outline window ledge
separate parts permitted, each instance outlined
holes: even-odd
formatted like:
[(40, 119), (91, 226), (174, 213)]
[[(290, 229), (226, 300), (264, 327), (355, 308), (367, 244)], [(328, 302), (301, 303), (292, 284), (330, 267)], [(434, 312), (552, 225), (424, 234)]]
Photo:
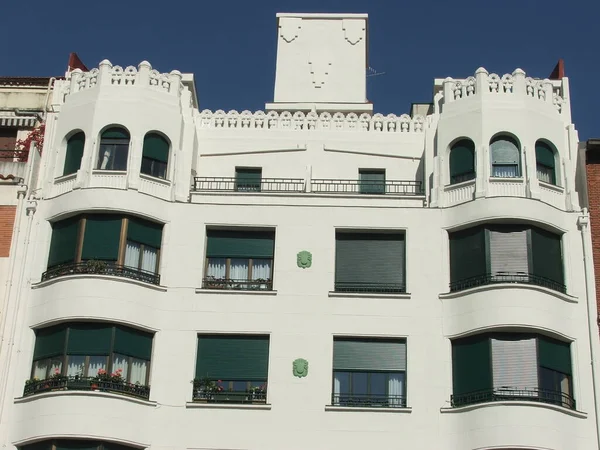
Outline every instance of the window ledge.
[(32, 289), (38, 289), (58, 282), (77, 279), (100, 279), (113, 281), (132, 284), (155, 290), (163, 292), (167, 291), (167, 286), (156, 285), (124, 277), (95, 274), (77, 274), (75, 275), (66, 275), (53, 278), (49, 280), (31, 284)]
[(325, 405), (325, 411), (355, 412), (370, 412), (393, 413), (412, 413), (412, 407), (395, 408), (373, 407), (347, 407), (341, 406)]
[(459, 291), (439, 294), (438, 299), (447, 299), (458, 298), (475, 293), (493, 290), (508, 289), (520, 289), (533, 290), (545, 293), (551, 295), (569, 303), (578, 303), (578, 298), (544, 287), (531, 284), (509, 283), (493, 283), (485, 285), (471, 288)]
[(116, 399), (123, 400), (142, 405), (154, 407), (157, 407), (157, 402), (135, 398), (130, 396), (98, 391), (58, 391), (35, 394), (24, 397), (18, 397), (14, 399), (14, 404), (26, 403), (40, 399), (61, 396), (78, 396), (111, 398)]
[(186, 408), (190, 408), (213, 409), (228, 409), (251, 410), (271, 410), (272, 406), (271, 404), (239, 404), (217, 403), (188, 402), (186, 404)]
[(201, 294), (214, 294), (237, 295), (262, 295), (273, 296), (277, 295), (277, 290), (245, 290), (223, 289), (214, 289), (196, 288), (194, 293)]
[(123, 176), (127, 175), (127, 171), (125, 170), (109, 170), (97, 169), (93, 169), (92, 171), (92, 175), (102, 174), (103, 175), (123, 175)]
[(474, 185), (476, 181), (475, 179), (471, 179), (473, 180), (469, 180), (458, 183), (450, 184), (448, 184), (444, 186), (444, 190), (451, 190), (455, 188), (458, 188), (471, 185)]
[(167, 186), (171, 186), (171, 181), (166, 179), (151, 176), (146, 174), (140, 173), (140, 179), (143, 179)]
[(521, 177), (490, 177), (489, 180), (491, 182), (507, 182), (509, 181), (523, 183), (525, 178)]
[(440, 413), (461, 413), (483, 408), (487, 408), (497, 406), (504, 406), (531, 407), (549, 409), (561, 412), (568, 415), (579, 418), (587, 418), (588, 414), (581, 411), (573, 410), (556, 405), (541, 402), (519, 401), (495, 401), (491, 402), (481, 403), (459, 407), (453, 408), (446, 407), (444, 408), (440, 408)]
[(406, 299), (411, 299), (411, 293), (369, 293), (367, 292), (361, 293), (339, 292), (333, 291), (328, 291), (328, 297), (339, 298), (375, 298)]
[(73, 179), (75, 179), (77, 175), (77, 172), (74, 173), (60, 176), (55, 178), (54, 181), (55, 184), (60, 182), (67, 181)]
[(547, 189), (552, 190), (558, 193), (563, 194), (564, 192), (564, 188), (560, 186), (549, 183), (544, 182), (540, 180), (538, 180), (540, 187), (543, 187)]

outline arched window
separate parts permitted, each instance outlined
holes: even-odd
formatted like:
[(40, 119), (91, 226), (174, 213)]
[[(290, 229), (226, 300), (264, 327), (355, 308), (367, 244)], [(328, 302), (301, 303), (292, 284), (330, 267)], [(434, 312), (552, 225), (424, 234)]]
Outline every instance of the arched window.
[(455, 184), (474, 179), (475, 177), (475, 152), (474, 143), (468, 139), (462, 139), (453, 145), (450, 152), (450, 184)]
[(78, 132), (70, 137), (67, 143), (63, 175), (67, 175), (75, 173), (80, 169), (81, 161), (83, 154), (85, 139), (85, 134), (82, 132)]
[(113, 127), (104, 131), (101, 136), (98, 156), (97, 169), (102, 170), (114, 170), (123, 171), (127, 170), (127, 162), (130, 137), (128, 132), (124, 129), (120, 127)]
[(519, 144), (514, 138), (504, 135), (493, 138), (490, 144), (491, 166), (491, 177), (499, 177), (512, 178), (520, 176), (520, 155)]
[(536, 155), (536, 164), (537, 176), (540, 181), (552, 184), (556, 184), (555, 158), (555, 154), (550, 145), (542, 141), (537, 141), (535, 145)]
[(169, 152), (169, 143), (164, 137), (157, 133), (147, 133), (144, 139), (141, 169), (141, 173), (159, 178), (166, 178)]

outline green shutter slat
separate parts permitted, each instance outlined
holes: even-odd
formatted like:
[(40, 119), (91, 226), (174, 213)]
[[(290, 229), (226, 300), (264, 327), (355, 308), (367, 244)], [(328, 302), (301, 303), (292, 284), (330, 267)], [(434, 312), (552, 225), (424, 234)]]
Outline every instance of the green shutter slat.
[(406, 370), (406, 343), (401, 341), (366, 339), (334, 339), (333, 362), (333, 369), (342, 371), (347, 370), (386, 371), (402, 371)]
[(79, 132), (71, 137), (68, 141), (66, 151), (65, 158), (65, 162), (64, 166), (63, 175), (66, 175), (74, 173), (80, 168), (81, 160), (83, 155), (85, 140), (85, 135), (83, 132)]
[(73, 262), (75, 259), (80, 217), (76, 216), (71, 218), (59, 221), (52, 224), (52, 235), (49, 254), (48, 267), (68, 262)]
[(79, 440), (56, 440), (56, 450), (96, 450), (99, 448), (100, 442), (95, 441)]
[(245, 231), (225, 230), (207, 230), (207, 257), (244, 258), (259, 258), (272, 259), (274, 251), (274, 232)]
[(262, 169), (252, 169), (236, 168), (236, 190), (250, 190), (254, 191), (256, 190), (260, 190), (261, 186), (262, 174)]
[(371, 171), (363, 170), (359, 172), (359, 185), (361, 193), (374, 194), (385, 194), (385, 171)]
[(539, 228), (531, 227), (532, 270), (533, 274), (549, 279), (561, 285), (565, 284), (564, 283), (563, 264), (562, 259), (561, 236)]
[(554, 168), (555, 166), (555, 158), (554, 153), (550, 146), (543, 142), (538, 141), (535, 146), (536, 156), (536, 162), (540, 163), (547, 167)]
[(129, 139), (129, 134), (125, 129), (118, 127), (114, 127), (106, 130), (102, 133), (101, 139), (109, 138), (110, 139)]
[(40, 329), (35, 332), (36, 336), (33, 359), (37, 360), (64, 354), (65, 348), (66, 330), (66, 326), (61, 324), (61, 325)]
[(520, 158), (520, 153), (518, 143), (513, 139), (504, 135), (503, 137), (495, 139), (490, 145), (490, 150), (492, 162), (499, 164), (519, 164)]
[(120, 445), (112, 443), (103, 443), (103, 450), (132, 450), (132, 447), (128, 447), (123, 445)]
[(336, 250), (335, 283), (359, 283), (404, 284), (405, 260), (405, 244), (404, 235), (399, 233), (394, 234), (374, 233), (336, 233)]
[(470, 278), (485, 275), (487, 271), (485, 244), (485, 231), (483, 227), (476, 227), (451, 233), (449, 237), (450, 255), (450, 266), (451, 282), (457, 282)]
[(144, 137), (143, 150), (143, 156), (166, 163), (168, 162), (169, 150), (169, 142), (165, 138), (158, 134), (154, 133), (149, 133)]
[(483, 390), (488, 390), (492, 388), (492, 367), (490, 345), (490, 338), (486, 335), (479, 335), (452, 341), (452, 348), (453, 395), (457, 396)]
[(40, 442), (23, 446), (17, 447), (21, 450), (51, 450), (52, 448), (52, 441), (43, 441), (45, 442)]
[(111, 346), (113, 327), (104, 324), (83, 323), (79, 324), (70, 324), (69, 328), (67, 348), (67, 354), (78, 355), (109, 355)]
[(540, 336), (538, 339), (538, 355), (539, 365), (542, 367), (570, 375), (572, 374), (572, 369), (570, 349), (570, 343), (564, 342), (544, 336)]
[(162, 234), (162, 229), (163, 225), (138, 218), (130, 217), (127, 230), (127, 238), (130, 240), (157, 248), (161, 248)]
[(103, 260), (116, 261), (118, 257), (122, 218), (114, 215), (91, 215), (87, 216), (84, 237), (82, 256), (82, 260)]
[(452, 147), (450, 154), (450, 173), (451, 177), (475, 172), (475, 152), (474, 143), (469, 140), (461, 140)]
[(198, 347), (196, 377), (201, 378), (208, 377), (212, 379), (231, 380), (266, 380), (268, 372), (269, 338), (262, 336), (200, 336), (198, 340)]
[(141, 359), (147, 360), (151, 360), (152, 344), (153, 336), (152, 334), (126, 327), (118, 326), (115, 331), (115, 335), (114, 352)]

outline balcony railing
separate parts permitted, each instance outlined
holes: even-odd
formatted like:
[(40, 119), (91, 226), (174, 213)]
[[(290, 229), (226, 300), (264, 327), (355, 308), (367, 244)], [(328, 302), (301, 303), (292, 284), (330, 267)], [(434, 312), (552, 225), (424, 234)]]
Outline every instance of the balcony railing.
[(50, 268), (42, 274), (42, 281), (45, 281), (64, 276), (79, 274), (87, 274), (108, 275), (127, 278), (156, 285), (160, 285), (160, 275), (156, 273), (122, 265), (109, 261), (94, 261), (90, 260), (85, 262), (75, 263), (68, 263), (55, 266)]
[(406, 289), (405, 285), (401, 283), (379, 283), (371, 282), (373, 283), (361, 282), (335, 282), (334, 288), (335, 292), (358, 293), (405, 293)]
[(557, 291), (562, 293), (566, 293), (566, 286), (551, 279), (535, 274), (523, 272), (497, 272), (494, 274), (485, 274), (460, 280), (454, 281), (450, 283), (450, 291), (454, 292), (485, 285), (501, 283), (507, 283), (530, 284), (540, 286)]
[(452, 407), (458, 407), (481, 403), (499, 401), (525, 401), (547, 403), (561, 406), (572, 410), (576, 409), (576, 404), (575, 400), (571, 395), (558, 391), (535, 388), (525, 388), (521, 389), (515, 388), (508, 387), (504, 388), (481, 390), (459, 395), (451, 395), (451, 403)]
[(268, 279), (257, 279), (253, 280), (243, 279), (231, 279), (208, 277), (203, 278), (203, 289), (239, 290), (259, 290), (268, 291), (272, 290), (272, 280)]
[(312, 179), (311, 184), (312, 192), (319, 193), (349, 194), (354, 193), (368, 195), (390, 195), (422, 195), (423, 193), (421, 181), (388, 180), (382, 181), (347, 180), (325, 179)]
[(193, 402), (218, 403), (254, 404), (266, 404), (267, 394), (266, 389), (250, 391), (251, 390), (241, 391), (225, 390), (218, 392), (204, 390), (199, 382), (194, 381)]
[(292, 178), (262, 178), (256, 181), (240, 180), (233, 177), (194, 177), (193, 191), (221, 191), (244, 192), (304, 192), (304, 180)]
[(406, 407), (406, 397), (398, 395), (389, 395), (381, 394), (383, 395), (369, 394), (365, 395), (353, 394), (332, 394), (332, 406), (357, 407), (370, 407), (393, 408), (402, 408)]
[(108, 392), (141, 398), (141, 399), (149, 399), (150, 386), (131, 384), (133, 383), (99, 380), (94, 377), (62, 376), (49, 378), (45, 380), (28, 380), (25, 385), (23, 395), (24, 397), (41, 393), (53, 391), (65, 391), (69, 390), (80, 391), (93, 391)]
[(28, 159), (29, 150), (16, 150), (2, 149), (0, 152), (0, 161), (7, 161), (5, 160), (20, 162), (26, 162)]

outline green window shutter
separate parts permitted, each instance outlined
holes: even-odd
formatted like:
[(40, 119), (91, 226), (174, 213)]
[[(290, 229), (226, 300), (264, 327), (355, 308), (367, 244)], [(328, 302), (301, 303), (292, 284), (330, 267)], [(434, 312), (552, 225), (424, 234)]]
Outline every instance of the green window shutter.
[(359, 170), (359, 181), (360, 193), (373, 194), (385, 194), (385, 171), (377, 170)]
[(564, 342), (544, 336), (538, 336), (538, 355), (539, 365), (542, 367), (560, 372), (564, 374), (571, 375), (572, 373), (572, 369), (570, 349), (570, 343)]
[(129, 134), (125, 129), (118, 127), (113, 127), (106, 130), (102, 133), (101, 139), (128, 139), (130, 138)]
[(212, 379), (249, 381), (254, 380), (260, 381), (268, 378), (269, 337), (264, 336), (199, 336), (198, 343), (196, 378), (208, 377)]
[(18, 446), (19, 450), (51, 450), (52, 448), (52, 441), (42, 441), (44, 442), (39, 442), (19, 447)]
[(128, 447), (123, 445), (120, 445), (112, 443), (103, 443), (103, 450), (132, 450), (132, 447)]
[(114, 352), (141, 359), (147, 360), (151, 359), (153, 335), (149, 333), (144, 332), (127, 327), (117, 326), (115, 332)]
[(244, 191), (243, 190), (259, 191), (261, 187), (262, 172), (262, 168), (236, 168), (236, 190)]
[(36, 336), (33, 359), (37, 360), (60, 355), (65, 354), (66, 326), (61, 324), (61, 325), (40, 329), (35, 332)]
[(130, 217), (127, 230), (127, 238), (130, 240), (157, 248), (161, 247), (163, 225), (138, 218)]
[(496, 164), (514, 164), (519, 165), (520, 161), (520, 152), (518, 143), (513, 139), (507, 136), (503, 136), (493, 140), (493, 141), (490, 145), (490, 150), (492, 162)]
[(450, 154), (450, 174), (451, 178), (466, 174), (475, 172), (475, 152), (474, 143), (469, 140), (461, 140), (452, 147)]
[(538, 141), (535, 146), (536, 156), (536, 162), (542, 164), (547, 167), (555, 168), (555, 158), (554, 153), (550, 146), (544, 142)]
[(122, 221), (121, 217), (113, 215), (98, 215), (87, 216), (84, 237), (82, 256), (82, 260), (101, 260), (116, 261), (118, 257), (120, 236)]
[(246, 231), (224, 230), (207, 230), (207, 257), (242, 258), (257, 258), (272, 259), (274, 252), (274, 232), (268, 231)]
[(65, 159), (65, 163), (64, 168), (63, 175), (66, 175), (74, 173), (80, 168), (81, 160), (83, 155), (85, 140), (85, 135), (82, 131), (74, 135), (68, 140), (67, 145)]
[(355, 339), (334, 339), (333, 362), (333, 369), (341, 371), (353, 370), (374, 371), (402, 371), (406, 370), (406, 342), (397, 340)]
[(67, 349), (67, 354), (78, 355), (109, 355), (111, 346), (113, 327), (105, 324), (83, 323), (78, 324), (70, 324), (69, 329)]
[(65, 440), (56, 440), (56, 450), (98, 450), (100, 443), (93, 441), (87, 441)]
[(388, 284), (404, 284), (405, 262), (405, 243), (404, 234), (400, 233), (336, 233), (336, 253), (335, 282), (341, 286), (345, 283), (352, 285), (363, 283)]
[(487, 267), (485, 245), (485, 231), (483, 227), (474, 227), (468, 229), (450, 233), (449, 237), (450, 255), (450, 273), (452, 282), (459, 282), (467, 279), (484, 275), (487, 273)]
[(532, 274), (543, 277), (562, 285), (564, 284), (563, 265), (561, 243), (561, 236), (539, 228), (531, 227), (532, 268)]
[(80, 216), (69, 218), (52, 224), (52, 235), (49, 254), (48, 267), (69, 262), (73, 262), (75, 260), (79, 226), (80, 220)]
[(169, 142), (165, 138), (160, 135), (156, 133), (149, 133), (144, 137), (143, 150), (143, 157), (145, 157), (160, 161), (166, 163), (168, 162), (169, 152)]
[(486, 335), (479, 335), (456, 340), (452, 342), (452, 362), (453, 384), (453, 395), (458, 396), (478, 391), (488, 390), (492, 388), (492, 367), (490, 347), (490, 338)]

